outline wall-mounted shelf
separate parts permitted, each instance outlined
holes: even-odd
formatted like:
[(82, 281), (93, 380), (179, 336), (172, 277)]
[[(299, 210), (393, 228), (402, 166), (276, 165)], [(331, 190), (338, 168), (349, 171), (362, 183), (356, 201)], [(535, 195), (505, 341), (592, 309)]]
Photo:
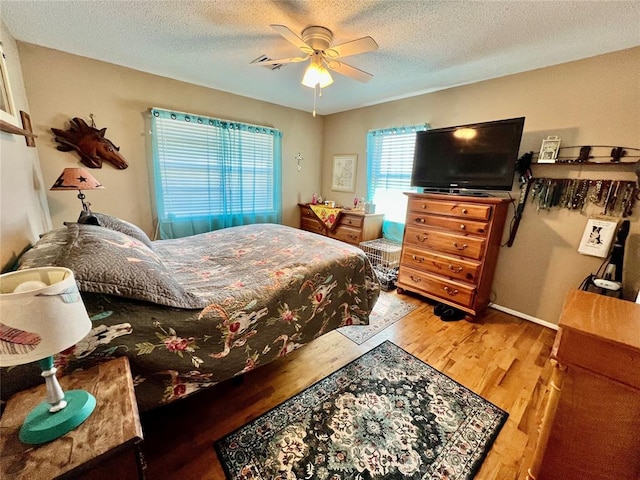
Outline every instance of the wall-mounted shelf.
[(634, 165), (640, 158), (640, 148), (605, 145), (576, 145), (559, 147), (560, 154), (555, 155), (553, 160), (550, 157), (546, 160), (540, 161), (540, 154), (531, 152), (534, 159), (538, 160), (532, 164), (556, 165), (584, 165), (591, 166), (595, 165), (599, 166), (608, 165)]
[(564, 161), (548, 162), (541, 162), (543, 163), (535, 162), (531, 165), (543, 165), (547, 166), (551, 165), (572, 166), (608, 166), (631, 165), (635, 165), (637, 162), (637, 160), (633, 161), (607, 162), (594, 162), (590, 161), (584, 162)]

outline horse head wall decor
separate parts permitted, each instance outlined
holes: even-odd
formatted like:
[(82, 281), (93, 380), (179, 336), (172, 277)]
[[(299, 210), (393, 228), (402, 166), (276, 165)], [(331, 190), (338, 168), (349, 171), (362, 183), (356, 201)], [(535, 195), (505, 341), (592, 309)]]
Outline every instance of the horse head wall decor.
[(106, 128), (98, 129), (88, 125), (83, 119), (76, 117), (70, 121), (70, 126), (69, 130), (63, 130), (51, 128), (52, 132), (56, 135), (55, 140), (61, 144), (56, 147), (60, 151), (75, 151), (80, 155), (82, 163), (90, 168), (101, 168), (103, 160), (111, 163), (115, 168), (122, 169), (126, 169), (128, 164), (124, 157), (119, 153), (119, 147), (115, 146), (109, 139), (105, 138)]

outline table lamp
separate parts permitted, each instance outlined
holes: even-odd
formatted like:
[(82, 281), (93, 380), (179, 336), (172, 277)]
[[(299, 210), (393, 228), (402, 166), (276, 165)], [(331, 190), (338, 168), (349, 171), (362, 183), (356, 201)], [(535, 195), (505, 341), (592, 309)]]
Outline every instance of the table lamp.
[(90, 332), (92, 325), (80, 296), (72, 270), (60, 267), (43, 267), (23, 270), (0, 275), (0, 366), (5, 367), (39, 361), (46, 384), (47, 400), (34, 408), (27, 416), (18, 436), (23, 443), (36, 444), (48, 442), (73, 430), (87, 419), (95, 408), (96, 399), (84, 390), (63, 391), (56, 378), (56, 369), (53, 365), (53, 355), (74, 345)]
[(90, 213), (90, 203), (84, 201), (86, 197), (82, 190), (104, 189), (103, 185), (97, 180), (84, 168), (65, 168), (54, 184), (50, 189), (51, 191), (62, 190), (78, 190), (78, 198), (82, 201), (83, 210)]

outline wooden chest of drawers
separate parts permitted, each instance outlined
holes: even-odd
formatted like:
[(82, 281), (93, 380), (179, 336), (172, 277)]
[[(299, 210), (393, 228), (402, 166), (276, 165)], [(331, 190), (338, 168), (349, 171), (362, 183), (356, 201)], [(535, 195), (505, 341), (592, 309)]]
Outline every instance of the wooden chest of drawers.
[(553, 368), (549, 394), (531, 467), (528, 471), (527, 480), (639, 480), (640, 474), (640, 305), (624, 300), (573, 289), (567, 296), (559, 322), (559, 328), (551, 355)]
[(474, 197), (434, 194), (407, 193), (409, 198), (398, 283), (399, 292), (405, 289), (465, 311), (469, 317), (477, 317), (488, 305), (498, 252), (510, 200), (491, 197)]
[(338, 222), (331, 231), (325, 224), (317, 217), (308, 204), (299, 204), (301, 215), (301, 229), (330, 237), (348, 243), (358, 246), (361, 242), (376, 239), (382, 237), (382, 222), (385, 214), (365, 214), (364, 212), (352, 210), (342, 210), (338, 218)]

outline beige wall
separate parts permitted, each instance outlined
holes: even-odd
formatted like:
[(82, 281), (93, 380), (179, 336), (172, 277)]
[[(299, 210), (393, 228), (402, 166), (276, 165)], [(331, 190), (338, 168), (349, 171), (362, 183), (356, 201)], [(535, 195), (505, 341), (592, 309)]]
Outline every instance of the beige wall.
[[(427, 122), (436, 127), (526, 115), (525, 132), (521, 151), (538, 151), (542, 139), (549, 135), (559, 135), (564, 145), (613, 145), (640, 147), (640, 48), (625, 51), (324, 117), (314, 118), (307, 113), (28, 44), (15, 43), (3, 26), (2, 37), (16, 84), (14, 94), (18, 108), (30, 112), (37, 139), (37, 150), (25, 148), (23, 138), (0, 132), (2, 193), (1, 216), (3, 264), (48, 229), (76, 219), (81, 206), (73, 193), (47, 191), (64, 167), (80, 165), (76, 154), (57, 151), (50, 128), (67, 128), (69, 119), (78, 116), (88, 121), (93, 112), (98, 128), (107, 127), (107, 137), (120, 146), (131, 167), (121, 172), (108, 165), (92, 172), (105, 186), (106, 190), (86, 192), (94, 210), (125, 218), (153, 234), (152, 196), (149, 177), (148, 108), (155, 106), (257, 124), (271, 125), (283, 131), (283, 184), (284, 224), (298, 226), (297, 201), (308, 201), (314, 191), (348, 205), (354, 194), (338, 194), (330, 190), (332, 156), (337, 153), (358, 153), (357, 196), (366, 195), (366, 132), (370, 129)], [(555, 324), (566, 292), (599, 266), (601, 260), (576, 253), (588, 217), (562, 209), (539, 213), (528, 204), (513, 248), (502, 248), (494, 285), (494, 301), (500, 306)], [(535, 176), (634, 179), (631, 167), (540, 166), (533, 167)], [(295, 156), (299, 152), (304, 158), (301, 172), (297, 172)], [(632, 232), (639, 233), (637, 208), (632, 220)]]
[[(0, 265), (4, 271), (14, 263), (19, 253), (38, 239), (38, 235), (50, 229), (51, 225), (36, 148), (27, 147), (23, 136), (0, 132)], [(17, 112), (21, 111), (30, 112), (25, 91), (16, 41), (0, 20), (0, 38), (6, 58), (7, 69), (14, 102)], [(22, 125), (18, 118), (18, 126)]]
[[(107, 163), (90, 172), (105, 186), (105, 190), (86, 191), (92, 210), (117, 216), (137, 224), (151, 235), (154, 228), (150, 177), (149, 110), (153, 106), (220, 118), (276, 127), (283, 132), (283, 223), (297, 227), (299, 223), (297, 202), (320, 190), (321, 152), (323, 120), (308, 113), (149, 74), (107, 63), (18, 42), (27, 95), (29, 99), (34, 130), (39, 136), (37, 147), (41, 162), (45, 185), (49, 188), (65, 167), (81, 165), (75, 152), (58, 152), (50, 127), (67, 129), (71, 118), (80, 117), (90, 123), (90, 114), (94, 114), (97, 128), (107, 127), (106, 137), (118, 146), (129, 164), (127, 170), (117, 170)], [(54, 228), (61, 226), (63, 221), (75, 221), (82, 207), (72, 192), (46, 192)], [(302, 170), (298, 173), (295, 157), (299, 151), (303, 157)]]
[[(322, 192), (325, 197), (347, 204), (352, 201), (353, 194), (331, 192), (332, 155), (339, 153), (357, 153), (359, 157), (357, 172), (357, 196), (366, 195), (366, 134), (368, 130), (393, 126), (429, 123), (433, 128), (522, 116), (526, 117), (521, 153), (529, 151), (539, 152), (542, 139), (550, 135), (559, 135), (563, 145), (608, 145), (640, 148), (640, 47), (606, 55), (364, 108), (325, 117), (325, 132), (323, 148)], [(562, 304), (567, 291), (578, 286), (586, 275), (597, 270), (602, 259), (578, 254), (577, 250), (588, 216), (562, 208), (541, 212), (528, 203), (513, 247), (501, 249), (493, 290), (493, 299), (496, 304), (546, 322), (557, 323)], [(635, 180), (632, 166), (605, 167), (556, 165), (537, 165), (533, 167), (534, 177), (569, 177)], [(631, 224), (631, 232), (640, 232), (637, 205)], [(517, 189), (512, 196), (518, 197)]]

